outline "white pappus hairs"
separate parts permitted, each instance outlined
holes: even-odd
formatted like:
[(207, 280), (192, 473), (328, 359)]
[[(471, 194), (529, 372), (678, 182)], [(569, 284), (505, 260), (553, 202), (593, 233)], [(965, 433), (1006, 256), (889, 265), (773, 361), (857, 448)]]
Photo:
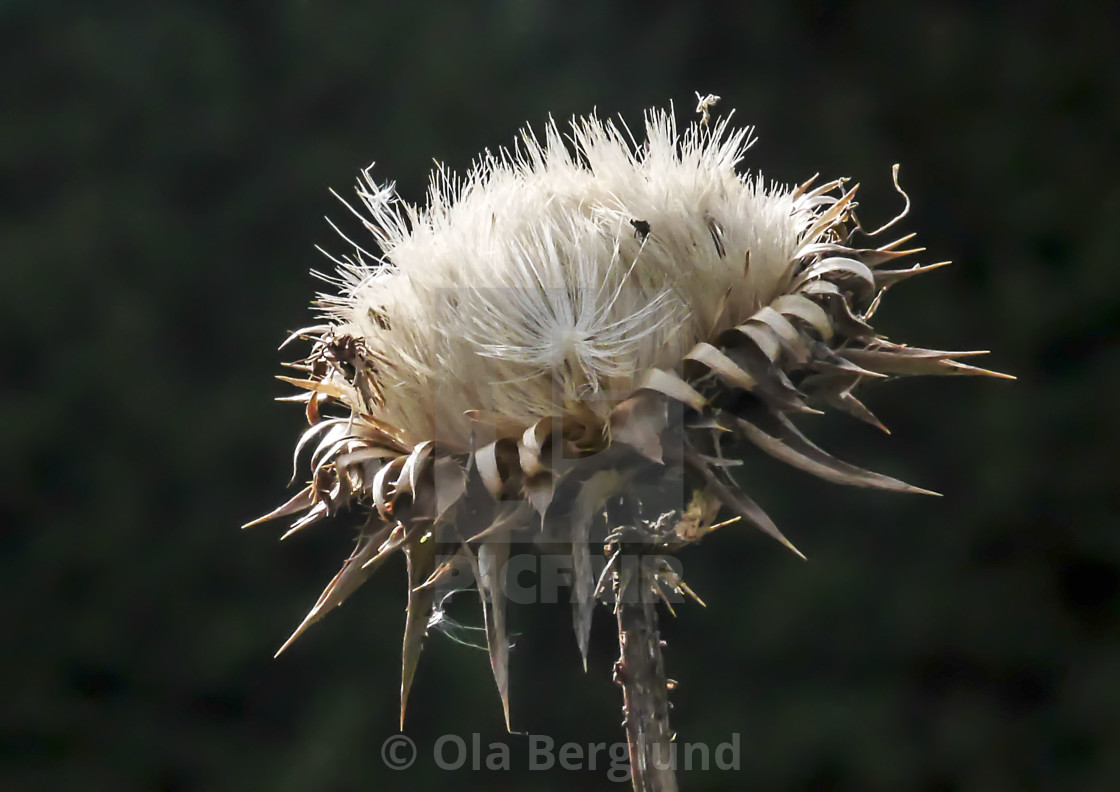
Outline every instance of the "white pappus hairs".
[[(349, 595), (397, 549), (407, 557), (408, 605), (402, 654), (401, 719), (426, 631), (438, 610), (435, 590), (459, 561), (470, 566), (479, 590), (491, 665), (508, 721), (508, 632), (500, 571), (513, 539), (529, 536), (571, 555), (575, 635), (585, 663), (592, 613), (620, 551), (623, 526), (658, 553), (672, 552), (732, 521), (752, 525), (793, 548), (728, 470), (757, 450), (829, 481), (900, 492), (925, 491), (846, 463), (815, 446), (793, 422), (799, 414), (833, 408), (883, 428), (852, 391), (867, 381), (916, 374), (996, 374), (959, 361), (980, 353), (930, 350), (887, 341), (869, 323), (889, 286), (943, 265), (884, 266), (921, 250), (901, 248), (910, 235), (879, 246), (862, 245), (906, 215), (873, 232), (863, 231), (843, 179), (784, 188), (739, 170), (752, 133), (709, 115), (717, 96), (700, 101), (701, 120), (679, 131), (672, 112), (649, 111), (641, 144), (626, 129), (593, 116), (573, 121), (567, 142), (553, 122), (540, 140), (526, 130), (513, 150), (485, 155), (463, 179), (436, 169), (425, 207), (409, 206), (365, 170), (358, 188), (365, 212), (354, 210), (374, 240), (338, 261), (333, 293), (320, 295), (321, 322), (288, 338), (311, 342), (311, 352), (282, 380), (298, 388), (308, 424), (294, 451), (297, 474), (302, 450), (312, 450), (304, 487), (289, 501), (255, 522), (298, 514), (284, 537), (348, 508), (366, 517), (354, 550), (283, 648)], [(611, 560), (596, 586), (591, 561), (590, 543), (601, 540)], [(658, 586), (688, 594), (688, 586), (671, 571), (658, 572)], [(665, 506), (642, 493), (675, 488), (682, 501)]]
[(626, 130), (592, 116), (572, 124), (571, 151), (553, 122), (546, 127), (543, 143), (526, 130), (516, 151), (484, 156), (462, 181), (440, 169), (434, 174), (425, 209), (402, 206), (391, 187), (378, 187), (368, 169), (358, 191), (369, 216), (360, 215), (382, 253), (376, 257), (359, 249), (340, 266), (340, 294), (322, 296), (337, 333), (352, 335), (377, 352), (382, 389), (395, 395), (373, 409), (374, 416), (396, 427), (412, 442), (436, 438), (466, 450), (472, 430), (466, 409), (490, 411), (524, 427), (575, 403), (602, 416), (635, 389), (642, 374), (651, 367), (672, 368), (693, 345), (737, 324), (776, 296), (818, 213), (836, 198), (765, 186), (761, 177), (742, 177), (735, 169), (752, 142), (750, 129), (729, 130), (729, 117), (706, 129), (692, 124), (681, 134), (671, 113), (651, 112), (646, 119), (646, 143), (637, 148)]

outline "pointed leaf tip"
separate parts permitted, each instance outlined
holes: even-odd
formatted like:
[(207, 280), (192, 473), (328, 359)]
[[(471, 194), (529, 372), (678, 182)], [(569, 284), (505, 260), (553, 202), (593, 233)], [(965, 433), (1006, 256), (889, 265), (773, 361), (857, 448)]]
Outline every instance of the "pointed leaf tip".
[(294, 496), (288, 501), (276, 509), (241, 526), (242, 530), (247, 529), (268, 521), (292, 514), (310, 507), (313, 503), (313, 487), (309, 485)]
[(773, 521), (757, 503), (741, 490), (722, 481), (704, 459), (693, 448), (686, 448), (684, 453), (687, 464), (701, 474), (714, 495), (726, 506), (750, 523), (785, 546), (803, 560), (807, 559), (784, 535)]
[(505, 537), (498, 537), (493, 541), (484, 543), (479, 549), (475, 564), (475, 575), (482, 605), (489, 653), (492, 671), (502, 704), (505, 723), (507, 731), (512, 731), (511, 726), (509, 699), (509, 643), (506, 622), (506, 602), (501, 577), (508, 559), (509, 545)]
[(572, 592), (573, 596), (573, 624), (585, 674), (588, 667), (589, 643), (596, 599), (596, 583), (593, 572), (590, 549), (590, 530), (595, 517), (604, 507), (607, 501), (623, 488), (627, 479), (617, 471), (608, 469), (595, 473), (580, 487), (569, 521), (570, 554), (573, 566)]
[(915, 494), (933, 494), (928, 491), (891, 477), (869, 471), (836, 458), (812, 442), (783, 414), (759, 417), (756, 423), (739, 418), (735, 418), (735, 425), (748, 440), (761, 450), (782, 461), (820, 478), (839, 484)]
[(400, 699), (400, 727), (403, 732), (408, 698), (414, 678), (434, 603), (435, 589), (423, 585), (435, 571), (436, 545), (435, 540), (423, 541), (411, 538), (404, 546), (408, 570), (408, 601), (402, 647), (402, 669)]
[(330, 610), (342, 604), (372, 573), (376, 567), (396, 546), (386, 551), (380, 549), (383, 541), (389, 534), (391, 526), (383, 526), (374, 532), (363, 537), (343, 566), (322, 592), (314, 605), (297, 628), (275, 654), (274, 658), (284, 652), (298, 637)]

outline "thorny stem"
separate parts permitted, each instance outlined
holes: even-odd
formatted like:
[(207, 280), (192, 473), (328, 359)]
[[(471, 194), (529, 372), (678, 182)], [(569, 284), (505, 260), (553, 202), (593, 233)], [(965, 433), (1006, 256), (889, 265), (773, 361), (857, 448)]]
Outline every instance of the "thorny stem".
[(615, 667), (614, 680), (622, 687), (624, 699), (623, 712), (628, 743), (633, 787), (635, 792), (674, 792), (678, 789), (672, 757), (672, 733), (669, 723), (668, 682), (664, 671), (656, 608), (656, 568), (653, 557), (641, 555), (642, 549), (649, 550), (649, 543), (619, 544), (615, 561), (613, 584), (621, 654)]

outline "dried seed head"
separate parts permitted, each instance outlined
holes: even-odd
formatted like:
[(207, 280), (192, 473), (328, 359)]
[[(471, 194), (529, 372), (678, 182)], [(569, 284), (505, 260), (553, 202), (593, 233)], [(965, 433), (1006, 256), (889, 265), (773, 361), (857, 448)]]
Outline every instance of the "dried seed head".
[(312, 352), (285, 381), (302, 388), (309, 425), (295, 452), (314, 444), (308, 486), (264, 520), (303, 512), (288, 534), (356, 502), (371, 515), (354, 552), (291, 639), (348, 596), (389, 554), (401, 548), (409, 561), (409, 609), (403, 655), (402, 712), (446, 557), (459, 555), (476, 571), (495, 678), (506, 703), (508, 646), (500, 574), (511, 538), (526, 530), (562, 544), (571, 553), (577, 636), (584, 657), (595, 595), (588, 549), (592, 526), (603, 519), (604, 505), (646, 483), (686, 475), (694, 491), (678, 506), (680, 518), (649, 534), (665, 548), (696, 540), (715, 527), (721, 507), (788, 544), (776, 526), (727, 473), (747, 444), (828, 480), (889, 490), (923, 492), (899, 481), (843, 463), (811, 443), (789, 417), (829, 405), (881, 426), (851, 392), (863, 380), (908, 374), (994, 374), (959, 362), (972, 353), (926, 350), (886, 342), (868, 323), (887, 286), (940, 265), (894, 269), (889, 263), (919, 251), (900, 249), (909, 236), (878, 247), (859, 247), (853, 188), (845, 192), (843, 179), (785, 189), (737, 170), (752, 141), (750, 129), (733, 129), (726, 118), (707, 123), (712, 102), (700, 101), (704, 119), (680, 132), (671, 113), (652, 111), (646, 117), (644, 143), (632, 143), (628, 131), (593, 117), (572, 122), (569, 149), (553, 123), (540, 141), (526, 130), (514, 151), (485, 156), (463, 180), (438, 169), (424, 208), (407, 206), (365, 170), (358, 191), (377, 254), (356, 245), (330, 280), (338, 291), (320, 296), (324, 322), (294, 334), (312, 342)]

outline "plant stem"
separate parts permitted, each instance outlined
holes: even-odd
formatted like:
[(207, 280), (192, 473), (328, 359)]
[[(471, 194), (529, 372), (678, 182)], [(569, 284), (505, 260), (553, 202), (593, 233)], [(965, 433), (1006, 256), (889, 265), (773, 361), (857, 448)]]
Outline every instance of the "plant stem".
[(623, 712), (628, 744), (634, 792), (676, 792), (677, 788), (672, 750), (672, 733), (669, 723), (668, 683), (665, 674), (657, 619), (654, 558), (641, 555), (641, 550), (650, 548), (645, 542), (634, 545), (619, 545), (614, 574), (615, 607), (619, 634), (620, 656), (615, 668), (615, 681), (622, 687), (624, 699)]

